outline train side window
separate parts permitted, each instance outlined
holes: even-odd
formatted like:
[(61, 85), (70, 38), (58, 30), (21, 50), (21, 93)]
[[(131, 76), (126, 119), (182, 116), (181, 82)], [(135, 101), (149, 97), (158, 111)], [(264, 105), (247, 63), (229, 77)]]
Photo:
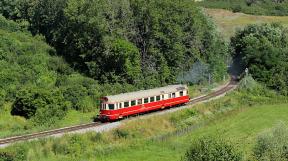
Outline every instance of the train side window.
[(124, 102), (124, 107), (126, 107), (124, 108), (129, 107), (129, 102)]
[(172, 94), (168, 94), (168, 98), (172, 98)]
[(123, 108), (122, 103), (119, 103), (119, 109)]
[(184, 92), (182, 91), (180, 91), (180, 96), (184, 96)]
[(176, 96), (176, 94), (174, 93), (172, 93), (172, 98), (175, 98)]
[(131, 101), (131, 106), (135, 106), (136, 104), (136, 100), (132, 100), (134, 101)]
[(164, 100), (164, 95), (162, 95), (162, 100)]
[(160, 101), (161, 99), (161, 97), (160, 96), (156, 96), (156, 101)]
[(142, 103), (142, 99), (138, 99), (138, 105), (141, 105)]
[(148, 98), (144, 98), (144, 103), (149, 103), (149, 102)]
[(115, 106), (115, 104), (110, 104), (108, 105), (109, 109), (110, 110), (114, 110)]
[(150, 97), (150, 102), (155, 102), (155, 98), (154, 97)]

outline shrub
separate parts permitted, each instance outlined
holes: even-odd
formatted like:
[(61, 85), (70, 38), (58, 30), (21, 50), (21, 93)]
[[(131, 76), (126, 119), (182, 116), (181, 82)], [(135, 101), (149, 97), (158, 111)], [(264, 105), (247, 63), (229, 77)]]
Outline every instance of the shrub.
[(268, 160), (273, 161), (288, 160), (288, 130), (287, 126), (282, 123), (275, 127), (270, 131), (263, 134), (259, 135), (257, 139), (256, 144), (253, 150), (253, 156), (254, 156), (256, 160)]
[(41, 124), (51, 124), (55, 123), (56, 120), (61, 119), (65, 116), (68, 107), (67, 103), (64, 99), (62, 93), (58, 90), (39, 89), (35, 89), (35, 87), (27, 87), (22, 89), (17, 93), (17, 97), (15, 103), (13, 104), (11, 114), (13, 115), (17, 115), (25, 117), (26, 119), (30, 119), (33, 118), (33, 122), (40, 125)]
[(186, 153), (184, 157), (183, 161), (211, 161), (215, 160), (220, 161), (238, 161), (242, 159), (242, 157), (241, 153), (237, 152), (234, 147), (223, 140), (217, 140), (213, 138), (201, 138), (201, 139), (194, 142), (190, 148)]

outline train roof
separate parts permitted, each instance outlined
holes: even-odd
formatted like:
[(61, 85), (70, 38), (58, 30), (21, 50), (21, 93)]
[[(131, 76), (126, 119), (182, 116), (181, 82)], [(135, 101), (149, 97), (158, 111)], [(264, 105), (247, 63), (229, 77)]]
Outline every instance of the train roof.
[(105, 103), (109, 104), (110, 103), (115, 103), (128, 101), (135, 100), (142, 98), (147, 98), (152, 96), (156, 96), (164, 94), (171, 93), (183, 90), (188, 89), (187, 85), (183, 85), (179, 84), (180, 85), (171, 85), (164, 87), (152, 89), (146, 90), (137, 91), (137, 92), (124, 93), (117, 95), (103, 97), (106, 101)]

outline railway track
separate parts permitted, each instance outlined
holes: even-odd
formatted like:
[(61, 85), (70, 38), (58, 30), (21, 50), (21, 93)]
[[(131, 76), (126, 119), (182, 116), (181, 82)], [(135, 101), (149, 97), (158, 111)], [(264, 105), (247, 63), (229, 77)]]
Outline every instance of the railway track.
[[(0, 146), (22, 141), (26, 141), (39, 138), (50, 136), (54, 135), (61, 134), (78, 131), (79, 130), (87, 129), (97, 127), (101, 125), (110, 124), (108, 123), (95, 122), (91, 123), (74, 126), (57, 129), (30, 134), (19, 136), (12, 137), (1, 139), (0, 140)], [(188, 104), (190, 105), (198, 103), (205, 101), (207, 101), (218, 96), (220, 96), (233, 89), (237, 83), (236, 81), (231, 80), (229, 84), (222, 88), (211, 93), (207, 95), (192, 99), (190, 101)]]

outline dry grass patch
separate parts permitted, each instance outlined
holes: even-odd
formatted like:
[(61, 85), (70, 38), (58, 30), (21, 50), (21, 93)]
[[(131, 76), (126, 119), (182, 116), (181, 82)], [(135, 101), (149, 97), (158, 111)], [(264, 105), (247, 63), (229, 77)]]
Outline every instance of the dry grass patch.
[(222, 9), (205, 9), (205, 12), (214, 20), (218, 27), (219, 32), (223, 35), (225, 39), (229, 40), (230, 37), (232, 37), (237, 29), (241, 29), (250, 24), (269, 23), (280, 23), (284, 25), (284, 26), (288, 26), (288, 16), (260, 16), (250, 15), (242, 13), (234, 13), (230, 11)]

